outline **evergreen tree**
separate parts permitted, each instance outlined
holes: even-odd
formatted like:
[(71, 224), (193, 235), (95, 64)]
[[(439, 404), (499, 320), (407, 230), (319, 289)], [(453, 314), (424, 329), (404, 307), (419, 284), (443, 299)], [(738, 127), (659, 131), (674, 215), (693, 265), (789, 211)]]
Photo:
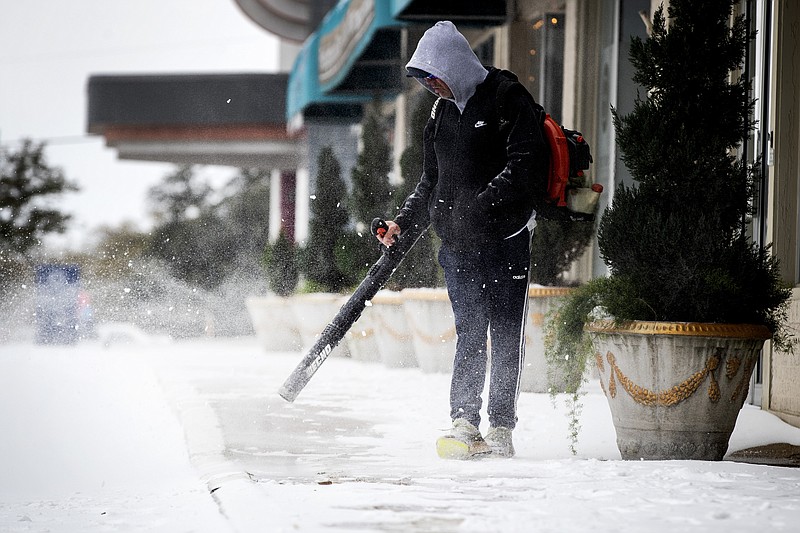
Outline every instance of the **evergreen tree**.
[(152, 213), (158, 222), (174, 222), (195, 218), (210, 208), (209, 200), (212, 189), (209, 183), (198, 176), (195, 167), (191, 165), (185, 165), (180, 167), (173, 173), (166, 176), (162, 182), (150, 188), (147, 197)]
[(269, 173), (258, 169), (243, 169), (223, 189), (223, 198), (216, 203), (212, 201), (214, 191), (208, 182), (200, 177), (193, 166), (183, 166), (165, 177), (163, 182), (151, 188), (148, 195), (153, 213), (159, 222), (151, 233), (148, 255), (161, 259), (167, 264), (171, 274), (178, 279), (210, 289), (218, 287), (226, 278), (237, 275), (249, 275), (258, 269), (263, 251), (268, 241)]
[(329, 292), (341, 292), (354, 283), (352, 275), (341, 271), (337, 265), (335, 248), (343, 246), (340, 242), (348, 226), (349, 217), (345, 204), (347, 194), (346, 185), (342, 178), (340, 165), (331, 147), (325, 145), (317, 158), (319, 171), (316, 183), (316, 192), (312, 195), (308, 242), (302, 254), (301, 269), (306, 278), (321, 290)]
[(152, 230), (147, 255), (161, 259), (166, 264), (171, 275), (178, 279), (192, 284), (196, 284), (206, 289), (214, 289), (222, 283), (229, 272), (231, 258), (230, 249), (225, 233), (225, 223), (214, 213), (209, 211), (196, 218), (184, 220), (175, 220), (160, 225)]
[(412, 193), (419, 182), (422, 174), (424, 159), (423, 132), (431, 113), (431, 109), (436, 99), (428, 90), (417, 93), (410, 119), (409, 130), (411, 134), (411, 140), (401, 156), (400, 162), (402, 182), (395, 188), (390, 205), (393, 212), (399, 210), (407, 197)]
[[(430, 111), (435, 99), (427, 90), (419, 94), (410, 119), (411, 142), (401, 156), (400, 162), (402, 183), (393, 191), (388, 218), (392, 218), (407, 197), (413, 192), (421, 177), (423, 169), (423, 131), (430, 115)], [(440, 242), (432, 229), (421, 236), (414, 247), (409, 251), (387, 286), (396, 290), (413, 287), (434, 287), (443, 285), (443, 274), (436, 258)]]
[(151, 232), (146, 254), (164, 261), (171, 275), (180, 280), (199, 285), (208, 289), (216, 287), (222, 282), (225, 272), (221, 259), (225, 253), (224, 241), (221, 237), (223, 224), (213, 212), (210, 202), (211, 187), (209, 183), (198, 176), (194, 166), (185, 164), (166, 176), (163, 181), (148, 190), (147, 196), (151, 211), (157, 223)]
[(350, 273), (355, 280), (362, 279), (370, 267), (380, 256), (380, 247), (370, 230), (372, 219), (384, 215), (391, 199), (391, 189), (388, 177), (391, 167), (391, 148), (386, 138), (383, 121), (380, 115), (380, 101), (375, 101), (369, 108), (362, 126), (361, 147), (352, 175), (352, 191), (349, 205), (354, 221), (354, 227), (345, 237), (341, 247), (337, 249), (337, 259), (340, 270)]
[(563, 274), (584, 252), (590, 243), (595, 231), (595, 221), (553, 220), (538, 219), (536, 227), (533, 233), (531, 245), (531, 282), (545, 286), (551, 286), (564, 285)]
[(44, 153), (45, 143), (35, 143), (26, 139), (18, 151), (8, 153), (4, 150), (0, 150), (0, 252), (6, 261), (11, 256), (24, 257), (31, 248), (39, 243), (41, 238), (49, 233), (63, 233), (70, 216), (48, 205), (48, 201), (65, 193), (79, 190), (76, 184), (67, 180), (60, 168), (49, 167)]
[(283, 297), (291, 295), (294, 291), (297, 285), (299, 277), (297, 263), (295, 243), (287, 237), (286, 233), (282, 230), (274, 244), (271, 244), (266, 247), (264, 257), (264, 262), (268, 275), (268, 281), (270, 289), (276, 294)]
[(623, 160), (637, 183), (631, 187), (619, 186), (599, 225), (599, 249), (612, 274), (605, 286), (602, 302), (615, 317), (625, 319), (766, 324), (776, 331), (788, 292), (780, 286), (778, 269), (766, 250), (750, 242), (745, 228), (753, 194), (753, 169), (736, 157), (736, 150), (751, 131), (753, 102), (747, 82), (738, 73), (750, 38), (743, 16), (730, 20), (734, 0), (672, 0), (668, 9), (669, 25), (660, 8), (654, 17), (652, 35), (645, 41), (634, 38), (629, 56), (636, 69), (634, 80), (646, 88), (628, 116), (613, 115)]
[(367, 114), (362, 129), (361, 142), (362, 148), (357, 158), (356, 165), (352, 172), (352, 211), (357, 227), (363, 227), (369, 229), (371, 220), (376, 216), (385, 212), (389, 204), (391, 189), (388, 178), (392, 166), (391, 157), (391, 148), (386, 138), (383, 123), (380, 116), (379, 102), (374, 102)]
[(746, 232), (747, 217), (751, 214), (754, 170), (737, 157), (736, 150), (752, 130), (752, 102), (747, 81), (738, 74), (750, 39), (743, 16), (730, 19), (735, 0), (670, 0), (667, 23), (662, 6), (654, 15), (652, 33), (645, 41), (633, 37), (629, 56), (635, 69), (634, 81), (644, 86), (630, 113), (623, 117), (612, 108), (618, 146), (635, 182), (634, 186), (619, 185), (598, 226), (598, 243), (601, 255), (610, 270), (610, 276), (596, 278), (575, 289), (545, 327), (546, 356), (550, 364), (567, 376), (566, 390), (576, 398), (593, 351), (584, 326), (598, 305), (617, 320), (749, 324), (767, 326), (773, 333), (773, 347), (790, 350), (796, 341), (786, 330), (787, 304), (792, 292), (782, 285), (777, 261), (769, 255), (768, 248), (753, 244)]
[(245, 273), (257, 271), (261, 261), (263, 252), (269, 241), (270, 171), (258, 168), (242, 168), (238, 175), (232, 178), (223, 190), (224, 199), (213, 209), (225, 224), (226, 240), (229, 246), (232, 272)]

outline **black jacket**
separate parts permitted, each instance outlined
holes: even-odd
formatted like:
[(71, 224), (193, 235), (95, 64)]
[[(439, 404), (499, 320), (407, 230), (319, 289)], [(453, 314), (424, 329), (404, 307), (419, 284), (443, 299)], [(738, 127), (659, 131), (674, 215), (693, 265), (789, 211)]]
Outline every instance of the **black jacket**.
[(543, 111), (534, 104), (522, 85), (515, 83), (506, 93), (501, 124), (496, 98), (498, 84), (503, 76), (517, 80), (511, 73), (492, 68), (484, 81), (478, 85), (473, 96), (467, 102), (462, 115), (453, 102), (440, 98), (435, 104), (424, 132), (424, 158), (423, 175), (415, 190), (406, 200), (394, 221), (404, 230), (411, 224), (432, 225), (444, 244), (453, 249), (472, 249), (486, 242), (504, 239), (520, 231), (530, 219), (538, 196), (546, 190), (548, 152), (542, 129)]

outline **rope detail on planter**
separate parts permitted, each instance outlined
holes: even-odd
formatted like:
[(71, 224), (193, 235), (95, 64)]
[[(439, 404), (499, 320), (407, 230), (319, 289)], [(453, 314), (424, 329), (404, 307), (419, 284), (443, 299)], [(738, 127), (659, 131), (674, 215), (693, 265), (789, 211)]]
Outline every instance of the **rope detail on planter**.
[[(736, 401), (739, 394), (743, 391), (743, 396), (746, 397), (749, 391), (750, 381), (750, 376), (753, 368), (756, 362), (756, 357), (751, 357), (746, 360), (744, 373), (740, 381), (737, 385), (732, 394), (730, 400), (732, 402)], [(735, 372), (734, 375), (728, 375), (729, 379), (733, 379)]]
[(407, 331), (400, 331), (392, 327), (389, 321), (382, 316), (379, 313), (375, 315), (375, 319), (379, 324), (381, 331), (385, 331), (389, 336), (398, 341), (405, 342), (409, 341), (412, 337), (412, 334)]
[(595, 357), (596, 363), (598, 368), (601, 373), (605, 373), (605, 368), (602, 356), (599, 352), (595, 352)]
[(726, 362), (726, 377), (729, 379), (733, 379), (737, 372), (741, 364), (741, 360), (735, 356), (730, 358)]
[(354, 337), (359, 338), (368, 338), (374, 336), (375, 333), (373, 328), (360, 329), (356, 329), (352, 329), (348, 330), (347, 336), (350, 338)]
[(405, 315), (409, 324), (409, 328), (413, 333), (417, 337), (427, 344), (437, 344), (454, 340), (456, 339), (456, 330), (454, 326), (447, 329), (439, 335), (430, 335), (426, 333), (419, 327), (414, 319), (409, 315)]
[[(620, 382), (623, 388), (637, 403), (648, 406), (657, 405), (672, 406), (677, 404), (693, 395), (709, 375), (711, 380), (708, 391), (709, 400), (716, 403), (722, 395), (714, 373), (718, 368), (720, 361), (719, 354), (711, 355), (706, 362), (705, 367), (688, 378), (681, 383), (667, 390), (654, 392), (633, 383), (621, 370), (616, 363), (616, 359), (613, 353), (609, 351), (606, 356), (611, 368), (611, 373), (609, 381), (609, 393), (612, 398), (616, 397), (616, 379)], [(596, 357), (600, 369), (603, 373), (602, 358), (598, 352)]]

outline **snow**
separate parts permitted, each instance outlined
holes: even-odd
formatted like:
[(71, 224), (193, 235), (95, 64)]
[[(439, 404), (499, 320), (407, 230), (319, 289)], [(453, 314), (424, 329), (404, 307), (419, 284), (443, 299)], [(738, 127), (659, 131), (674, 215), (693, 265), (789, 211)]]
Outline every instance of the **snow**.
[[(597, 382), (589, 384), (584, 401), (577, 457), (570, 454), (564, 402), (552, 403), (548, 395), (522, 393), (519, 403), (520, 422), (514, 434), (517, 457), (464, 462), (439, 460), (432, 444), (448, 425), (449, 376), (331, 357), (293, 404), (286, 403), (275, 392), (301, 358), (302, 353), (268, 353), (252, 338), (171, 341), (137, 332), (64, 347), (9, 343), (0, 346), (0, 532), (187, 531), (201, 532), (322, 531), (458, 532), (587, 531), (796, 531), (800, 520), (800, 469), (718, 461), (620, 461), (608, 407)], [(776, 442), (800, 443), (800, 430), (753, 406), (743, 408), (731, 441), (730, 451)]]
[(224, 531), (227, 526), (188, 458), (182, 431), (146, 358), (131, 357), (94, 345), (81, 345), (69, 348), (14, 345), (0, 346), (0, 479), (0, 531)]

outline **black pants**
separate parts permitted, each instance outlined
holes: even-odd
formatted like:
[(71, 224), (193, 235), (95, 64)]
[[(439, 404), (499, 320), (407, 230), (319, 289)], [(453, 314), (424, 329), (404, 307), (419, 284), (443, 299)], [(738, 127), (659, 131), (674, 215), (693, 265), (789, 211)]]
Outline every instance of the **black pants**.
[(450, 395), (451, 419), (464, 418), (478, 428), (487, 366), (487, 334), (490, 334), (491, 348), (488, 412), (490, 425), (514, 429), (516, 422), (516, 406), (525, 351), (525, 327), (527, 310), (530, 255), (530, 232), (526, 228), (514, 237), (469, 251), (455, 251), (443, 244), (439, 254), (439, 261), (444, 270), (448, 293), (454, 313), (457, 341)]

